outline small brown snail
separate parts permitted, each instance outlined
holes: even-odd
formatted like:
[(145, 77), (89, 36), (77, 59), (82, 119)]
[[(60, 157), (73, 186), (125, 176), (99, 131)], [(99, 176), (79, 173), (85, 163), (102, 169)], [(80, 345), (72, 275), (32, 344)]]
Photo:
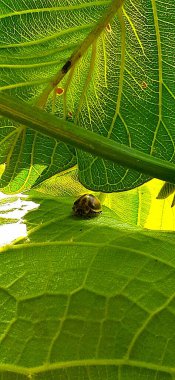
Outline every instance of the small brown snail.
[(101, 208), (101, 204), (98, 198), (91, 194), (85, 194), (75, 201), (72, 210), (73, 208), (73, 211), (74, 215), (82, 217), (91, 217), (96, 216), (100, 214), (102, 210)]

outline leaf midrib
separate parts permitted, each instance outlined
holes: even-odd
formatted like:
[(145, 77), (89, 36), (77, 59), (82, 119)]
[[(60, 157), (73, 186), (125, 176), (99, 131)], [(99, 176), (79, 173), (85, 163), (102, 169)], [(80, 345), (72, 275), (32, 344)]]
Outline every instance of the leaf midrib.
[(41, 366), (36, 367), (26, 368), (21, 366), (9, 365), (6, 364), (0, 365), (0, 372), (6, 371), (14, 373), (22, 374), (28, 376), (41, 373), (60, 369), (69, 368), (83, 367), (104, 366), (116, 366), (114, 367), (129, 366), (133, 367), (144, 368), (156, 371), (156, 374), (159, 371), (174, 375), (175, 373), (175, 368), (170, 367), (143, 361), (127, 359), (108, 359), (102, 358), (104, 359), (89, 359), (69, 361), (62, 362), (51, 364), (48, 363)]
[[(140, 255), (152, 260), (156, 260), (170, 268), (175, 268), (175, 267), (172, 263), (162, 259), (158, 256), (146, 253), (145, 252), (138, 249), (134, 249), (130, 247), (125, 247), (121, 245), (114, 244), (108, 243), (98, 243), (90, 242), (84, 241), (86, 242), (74, 241), (56, 241), (50, 242), (52, 241), (42, 242), (36, 242), (24, 243), (18, 244), (20, 243), (20, 239), (23, 240), (26, 238), (18, 238), (17, 240), (17, 244), (12, 245), (10, 248), (12, 250), (24, 249), (28, 248), (28, 249), (36, 247), (52, 247), (56, 246), (83, 247), (87, 248), (88, 247), (99, 248), (97, 249), (104, 248), (108, 248), (123, 251), (130, 252)], [(1, 248), (0, 249), (0, 253), (5, 253), (8, 249), (9, 251), (9, 245), (8, 245)]]

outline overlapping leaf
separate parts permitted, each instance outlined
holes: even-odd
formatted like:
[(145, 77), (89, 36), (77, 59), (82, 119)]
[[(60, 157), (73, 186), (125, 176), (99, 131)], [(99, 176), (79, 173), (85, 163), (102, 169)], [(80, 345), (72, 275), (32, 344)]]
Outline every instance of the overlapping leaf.
[[(174, 88), (175, 72), (168, 69), (173, 66), (173, 52), (175, 40), (175, 13), (172, 0), (168, 4), (153, 0), (139, 2), (126, 0), (122, 11), (118, 12), (111, 24), (108, 24), (98, 39), (94, 38), (93, 44), (84, 55), (59, 84), (57, 91), (51, 94), (47, 104), (47, 112), (54, 112), (60, 118), (65, 118), (114, 140), (168, 160), (174, 160)], [(2, 44), (1, 66), (3, 67), (3, 90), (32, 103), (35, 103), (52, 76), (59, 71), (72, 53), (79, 45), (106, 11), (110, 1), (46, 1), (14, 2), (3, 0), (2, 30), (1, 34)], [(2, 181), (2, 186), (7, 186), (5, 190), (15, 192), (31, 186), (34, 182), (38, 183), (59, 171), (67, 169), (76, 163), (75, 151), (46, 137), (25, 130), (19, 126), (13, 126), (7, 121), (6, 128), (2, 127), (2, 156), (7, 165)], [(83, 152), (77, 152), (79, 172), (79, 178), (86, 187), (96, 190), (109, 191), (122, 190), (140, 185), (147, 177), (135, 172), (94, 157)]]

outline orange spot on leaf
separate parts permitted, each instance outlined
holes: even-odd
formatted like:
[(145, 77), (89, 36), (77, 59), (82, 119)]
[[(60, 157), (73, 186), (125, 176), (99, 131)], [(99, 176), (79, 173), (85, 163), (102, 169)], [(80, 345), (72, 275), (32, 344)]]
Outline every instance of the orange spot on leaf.
[(146, 89), (148, 85), (145, 81), (142, 81), (141, 86), (143, 89)]
[(55, 93), (58, 95), (62, 95), (64, 91), (64, 89), (59, 87), (55, 89)]
[(112, 29), (111, 30), (111, 26), (112, 25), (108, 24), (106, 26), (106, 31), (110, 33), (111, 33)]

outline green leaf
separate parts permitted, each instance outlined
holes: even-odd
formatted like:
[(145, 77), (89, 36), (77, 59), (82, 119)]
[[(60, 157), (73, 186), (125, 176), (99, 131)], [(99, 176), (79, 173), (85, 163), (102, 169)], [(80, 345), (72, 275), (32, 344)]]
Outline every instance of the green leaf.
[[(74, 0), (70, 5), (61, 0), (53, 3), (48, 0), (44, 3), (39, 0), (31, 3), (31, 9), (19, 0), (14, 2), (5, 0), (2, 5), (1, 28), (2, 49), (1, 62), (4, 83), (1, 89), (7, 93), (35, 104), (41, 98), (45, 88), (53, 89), (51, 78), (58, 74), (70, 57), (74, 57), (76, 53), (88, 36), (93, 35), (93, 41), (87, 51), (83, 50), (82, 57), (63, 78), (58, 86), (65, 91), (59, 96), (52, 92), (47, 104), (47, 112), (53, 112), (61, 118), (72, 120), (84, 128), (89, 129), (113, 140), (170, 161), (174, 161), (174, 95), (173, 90), (174, 72), (168, 70), (173, 64), (173, 50), (175, 14), (173, 0), (169, 0), (168, 9), (165, 2), (138, 2), (126, 0), (125, 5), (101, 33), (97, 40), (93, 33), (104, 20), (110, 1), (81, 2)], [(10, 122), (2, 123), (2, 161), (6, 163), (6, 172), (3, 176), (3, 184), (7, 191), (15, 192), (29, 187), (36, 181), (38, 183), (54, 174), (75, 164), (76, 160), (75, 151), (62, 143), (58, 144), (53, 140), (32, 132)], [(149, 178), (100, 158), (95, 158), (84, 152), (78, 151), (79, 178), (84, 185), (94, 190), (111, 191), (124, 190), (138, 185)], [(117, 1), (113, 1), (111, 6), (112, 10)], [(165, 25), (168, 18), (168, 33)]]
[(63, 198), (62, 199), (46, 196), (42, 198), (34, 192), (30, 200), (41, 204), (39, 208), (32, 211), (26, 216), (29, 237), (17, 241), (13, 246), (3, 248), (0, 257), (1, 275), (0, 279), (1, 319), (0, 327), (1, 333), (0, 370), (5, 379), (26, 379), (30, 378), (45, 379), (97, 379), (101, 380), (112, 379), (152, 379), (158, 378), (163, 380), (173, 378), (175, 371), (174, 332), (175, 328), (174, 305), (175, 268), (174, 263), (174, 233), (151, 232), (122, 223), (111, 210), (104, 207), (101, 216), (91, 219), (80, 219), (72, 216), (73, 199)]

